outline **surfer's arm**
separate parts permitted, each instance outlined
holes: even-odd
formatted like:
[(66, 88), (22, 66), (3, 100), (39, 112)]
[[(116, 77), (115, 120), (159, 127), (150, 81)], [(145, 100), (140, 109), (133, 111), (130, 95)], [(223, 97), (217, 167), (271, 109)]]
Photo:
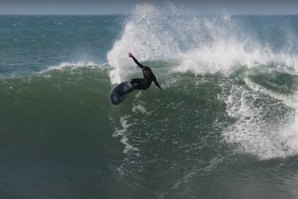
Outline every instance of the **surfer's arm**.
[(163, 89), (161, 87), (155, 78), (154, 80), (153, 80), (156, 86), (161, 90)]
[(139, 66), (142, 70), (144, 66), (140, 63), (138, 61), (131, 53), (129, 53), (129, 57), (131, 57), (138, 66)]

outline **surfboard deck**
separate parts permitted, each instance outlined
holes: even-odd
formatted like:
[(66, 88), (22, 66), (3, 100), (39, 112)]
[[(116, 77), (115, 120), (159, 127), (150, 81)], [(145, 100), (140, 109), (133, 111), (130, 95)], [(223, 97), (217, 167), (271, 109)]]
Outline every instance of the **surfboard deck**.
[(123, 82), (121, 83), (114, 88), (111, 93), (110, 100), (113, 105), (117, 105), (123, 102), (126, 97), (128, 93), (128, 91), (130, 91), (133, 86), (132, 85), (130, 82)]

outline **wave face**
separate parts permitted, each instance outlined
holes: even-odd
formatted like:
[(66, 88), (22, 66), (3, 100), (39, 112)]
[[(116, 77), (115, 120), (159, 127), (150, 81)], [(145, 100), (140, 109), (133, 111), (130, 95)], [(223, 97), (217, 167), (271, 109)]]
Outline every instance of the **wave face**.
[[(253, 195), (257, 198), (295, 198), (297, 180), (298, 126), (297, 66), (298, 40), (297, 16), (196, 16), (181, 13), (179, 9), (171, 6), (162, 10), (149, 4), (137, 5), (131, 16), (124, 17), (111, 16), (84, 18), (54, 18), (54, 22), (63, 22), (65, 31), (72, 30), (80, 20), (82, 30), (86, 30), (84, 37), (77, 38), (79, 44), (85, 43), (83, 55), (73, 46), (63, 48), (49, 47), (48, 51), (61, 55), (57, 64), (51, 59), (40, 66), (34, 61), (26, 60), (26, 65), (6, 65), (14, 58), (6, 56), (1, 64), (0, 89), (0, 158), (2, 163), (0, 167), (0, 193), (8, 198), (39, 198), (42, 193), (47, 198), (222, 198), (246, 198)], [(164, 90), (160, 91), (153, 85), (149, 90), (132, 92), (120, 106), (112, 106), (109, 101), (110, 90), (118, 83), (142, 75), (131, 59), (126, 56), (131, 51), (139, 61), (151, 67)], [(102, 35), (112, 33), (107, 40), (91, 44), (97, 46), (88, 48), (88, 40), (97, 34)], [(92, 55), (101, 47), (99, 60)], [(68, 55), (67, 49), (78, 53)], [(31, 24), (41, 19), (29, 19)], [(13, 45), (21, 45), (12, 39)], [(57, 39), (48, 37), (49, 42)], [(42, 23), (42, 28), (49, 27)]]
[[(254, 154), (261, 158), (285, 157), (296, 152), (296, 141), (286, 144), (290, 135), (281, 136), (283, 132), (295, 127), (296, 97), (297, 53), (297, 44), (295, 38), (298, 32), (297, 28), (294, 23), (296, 17), (286, 16), (282, 17), (274, 16), (270, 17), (244, 16), (235, 17), (231, 16), (206, 16), (178, 15), (176, 10), (172, 11), (169, 9), (166, 16), (162, 11), (150, 5), (144, 4), (136, 7), (134, 13), (126, 22), (122, 36), (116, 42), (108, 54), (108, 61), (112, 68), (110, 75), (111, 83), (118, 83), (130, 77), (134, 71), (134, 65), (127, 57), (127, 53), (133, 49), (136, 57), (148, 64), (153, 66), (156, 71), (162, 74), (167, 73), (159, 77), (173, 83), (165, 83), (169, 89), (174, 87), (178, 88), (183, 85), (188, 92), (198, 92), (194, 84), (199, 84), (197, 78), (211, 75), (218, 76), (225, 81), (218, 84), (221, 89), (215, 91), (218, 98), (225, 104), (227, 117), (235, 118), (235, 123), (229, 126), (223, 133), (224, 138), (227, 142), (239, 144), (243, 151)], [(174, 77), (179, 73), (186, 79), (179, 81), (182, 85), (178, 84)], [(282, 118), (279, 117), (281, 113), (277, 113), (281, 108), (284, 112)], [(173, 101), (178, 96), (170, 96)], [(279, 105), (277, 110), (272, 109), (277, 105)], [(272, 138), (272, 133), (277, 135)]]

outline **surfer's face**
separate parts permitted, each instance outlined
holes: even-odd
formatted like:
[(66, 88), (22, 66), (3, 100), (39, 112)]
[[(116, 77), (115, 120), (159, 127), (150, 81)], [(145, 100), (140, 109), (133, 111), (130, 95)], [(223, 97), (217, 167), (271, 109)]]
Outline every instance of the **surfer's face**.
[(150, 74), (150, 70), (146, 70), (145, 68), (144, 73), (144, 75), (147, 76)]

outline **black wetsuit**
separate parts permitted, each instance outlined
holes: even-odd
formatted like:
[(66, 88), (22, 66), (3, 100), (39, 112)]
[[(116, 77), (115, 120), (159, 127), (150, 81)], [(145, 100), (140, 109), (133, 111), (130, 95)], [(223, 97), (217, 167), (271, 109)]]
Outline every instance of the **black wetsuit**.
[(152, 80), (158, 88), (161, 89), (160, 85), (159, 84), (156, 79), (156, 78), (152, 71), (151, 73), (150, 71), (149, 75), (145, 76), (144, 71), (144, 70), (149, 69), (151, 71), (151, 69), (150, 68), (139, 63), (137, 59), (136, 58), (132, 56), (132, 58), (137, 65), (142, 69), (144, 78), (137, 78), (133, 79), (130, 81), (133, 86), (133, 89), (130, 91), (135, 90), (143, 90), (147, 89), (151, 86)]

